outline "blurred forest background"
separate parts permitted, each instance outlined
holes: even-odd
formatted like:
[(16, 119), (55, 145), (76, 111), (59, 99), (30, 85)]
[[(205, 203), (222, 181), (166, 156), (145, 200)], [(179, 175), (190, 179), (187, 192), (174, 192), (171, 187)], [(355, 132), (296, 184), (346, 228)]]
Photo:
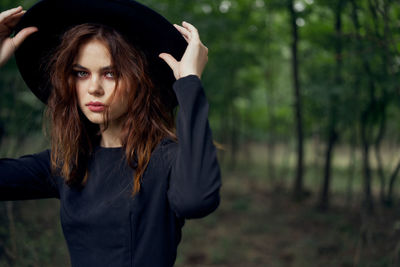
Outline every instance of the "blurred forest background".
[[(178, 251), (177, 266), (400, 266), (400, 153), (400, 1), (376, 0), (140, 0), (176, 23), (186, 20), (198, 27), (202, 40), (210, 50), (208, 63), (203, 79), (210, 105), (210, 119), (215, 141), (222, 145), (220, 156), (223, 178), (222, 201), (218, 210), (206, 219), (187, 221)], [(58, 200), (0, 202), (0, 266), (69, 266), (68, 252), (62, 234), (58, 216)], [(48, 148), (48, 141), (42, 132), (42, 118), (44, 107), (32, 94), (19, 76), (15, 63), (12, 59), (0, 72), (0, 157), (16, 157)], [(0, 0), (0, 11), (20, 5), (28, 9), (35, 1)]]

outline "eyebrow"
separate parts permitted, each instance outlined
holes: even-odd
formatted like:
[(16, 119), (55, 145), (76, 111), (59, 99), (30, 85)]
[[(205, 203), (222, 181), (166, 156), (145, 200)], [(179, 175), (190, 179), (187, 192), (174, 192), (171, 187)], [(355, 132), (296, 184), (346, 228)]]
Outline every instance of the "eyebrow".
[[(86, 70), (88, 70), (88, 69), (84, 67), (79, 64), (73, 64), (72, 68), (73, 67), (74, 68), (78, 68)], [(111, 66), (107, 66), (100, 69), (102, 71), (108, 70), (112, 70), (114, 68)]]

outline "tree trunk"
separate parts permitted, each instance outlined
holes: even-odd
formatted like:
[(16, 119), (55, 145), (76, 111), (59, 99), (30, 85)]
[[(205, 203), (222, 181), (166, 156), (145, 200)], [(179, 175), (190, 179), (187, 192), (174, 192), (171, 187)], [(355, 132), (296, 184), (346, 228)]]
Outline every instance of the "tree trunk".
[[(329, 120), (328, 133), (328, 143), (325, 156), (324, 179), (320, 193), (320, 197), (318, 207), (321, 210), (325, 210), (329, 208), (329, 196), (331, 180), (332, 166), (332, 162), (334, 147), (338, 138), (337, 123), (337, 107), (338, 98), (336, 90), (329, 96), (329, 115), (328, 122)], [(335, 82), (335, 86), (340, 87), (342, 83), (342, 21), (341, 17), (344, 3), (343, 0), (339, 0), (335, 9), (335, 22), (336, 44), (336, 52), (335, 57), (336, 61)]]
[[(370, 11), (372, 15), (372, 19), (375, 31), (376, 39), (381, 41), (383, 45), (380, 51), (382, 56), (382, 74), (390, 80), (392, 78), (390, 68), (391, 64), (390, 59), (390, 52), (388, 46), (390, 42), (387, 11), (389, 7), (387, 3), (384, 3), (384, 8), (382, 9), (379, 8), (379, 3), (376, 1), (369, 0), (368, 3)], [(388, 93), (388, 89), (385, 84), (382, 88), (382, 96), (377, 109), (380, 116), (380, 122), (379, 127), (378, 134), (374, 142), (374, 146), (375, 154), (378, 166), (378, 175), (380, 182), (380, 199), (383, 205), (386, 201), (385, 193), (386, 181), (386, 177), (384, 173), (384, 168), (380, 149), (382, 141), (384, 137), (386, 131), (387, 113), (386, 111), (388, 103), (389, 98)], [(384, 29), (381, 35), (379, 24), (379, 19), (380, 15), (382, 17), (384, 24)]]
[(391, 176), (389, 181), (389, 185), (387, 194), (385, 203), (386, 203), (387, 206), (392, 206), (393, 204), (393, 190), (395, 182), (397, 178), (398, 174), (400, 171), (400, 159), (399, 161), (396, 166), (396, 167)]
[(354, 179), (356, 171), (356, 146), (357, 148), (356, 140), (356, 136), (357, 134), (355, 128), (351, 138), (350, 159), (348, 169), (348, 181), (347, 185), (346, 202), (348, 208), (351, 208), (352, 201), (353, 199), (353, 195)]
[(230, 138), (230, 143), (231, 151), (230, 166), (233, 170), (237, 164), (237, 158), (239, 143), (239, 139), (240, 119), (233, 105), (231, 105), (231, 117)]
[(372, 212), (373, 208), (373, 201), (371, 191), (371, 181), (372, 179), (370, 163), (369, 158), (369, 146), (370, 146), (366, 136), (366, 121), (362, 121), (362, 156), (363, 168), (364, 184), (363, 182), (364, 187), (364, 191), (363, 206), (370, 212)]
[[(267, 116), (271, 126), (274, 127), (278, 122), (274, 113), (275, 97), (274, 91), (275, 85), (275, 76), (273, 63), (270, 63), (265, 74), (267, 82), (267, 89), (266, 87), (267, 98), (266, 102), (267, 108)], [(275, 133), (272, 129), (267, 136), (267, 157), (266, 161), (267, 169), (267, 178), (270, 182), (273, 189), (277, 186), (276, 181), (276, 171), (275, 164), (276, 166), (275, 141)], [(274, 41), (269, 38), (274, 35), (271, 30), (273, 23), (271, 16), (267, 16), (267, 31), (268, 29), (266, 44), (266, 57), (268, 62), (273, 62), (272, 58), (273, 54), (271, 50), (271, 43)]]
[[(380, 183), (380, 195), (379, 193), (380, 200), (382, 204), (385, 203), (385, 196), (386, 178), (384, 172), (383, 161), (381, 155), (380, 149), (381, 145), (381, 142), (384, 136), (386, 125), (386, 112), (384, 109), (382, 112), (381, 121), (379, 129), (379, 132), (374, 144), (374, 149), (375, 155), (377, 162), (378, 175)], [(382, 108), (385, 109), (385, 107)]]
[[(371, 123), (369, 119), (372, 114), (376, 108), (375, 87), (371, 69), (366, 57), (360, 54), (360, 57), (362, 61), (366, 76), (368, 80), (369, 92), (369, 103), (362, 113), (360, 118), (361, 122), (361, 131), (362, 153), (363, 170), (364, 178), (364, 194), (363, 205), (367, 212), (370, 213), (373, 211), (373, 200), (371, 190), (371, 186), (372, 176), (369, 158), (370, 136), (368, 135), (372, 133), (371, 127), (369, 127)], [(352, 20), (355, 27), (356, 33), (356, 37), (358, 42), (357, 49), (359, 53), (362, 53), (364, 50), (364, 45), (363, 47), (360, 31), (361, 27), (359, 22), (358, 13), (358, 8), (357, 4), (355, 0), (351, 0), (352, 8)]]
[[(384, 34), (383, 34), (385, 42), (383, 42), (384, 46), (383, 47), (384, 51), (383, 58), (383, 65), (385, 66), (384, 70), (387, 72), (385, 74), (391, 79), (394, 75), (389, 66), (392, 64), (393, 54), (398, 56), (398, 52), (394, 51), (391, 51), (390, 46), (394, 47), (396, 46), (396, 42), (393, 37), (392, 32), (390, 28), (389, 22), (390, 6), (391, 1), (383, 0), (383, 9), (379, 9), (378, 11), (381, 15), (383, 19), (384, 25)], [(389, 179), (389, 183), (387, 193), (385, 197), (385, 202), (384, 200), (385, 205), (389, 206), (393, 205), (393, 195), (394, 185), (398, 175), (400, 171), (400, 159), (396, 166)], [(375, 7), (377, 4), (375, 1)], [(386, 115), (385, 118), (386, 120)]]
[(331, 129), (326, 152), (325, 160), (324, 175), (324, 181), (322, 185), (319, 202), (318, 207), (319, 209), (323, 211), (328, 209), (329, 207), (330, 201), (329, 197), (330, 193), (331, 169), (332, 157), (334, 145), (336, 142), (337, 136), (335, 131)]
[(273, 141), (273, 140), (268, 139), (267, 144), (267, 168), (268, 168), (267, 172), (268, 178), (271, 183), (271, 184), (274, 188), (276, 185), (276, 179), (275, 160), (276, 156), (275, 149), (275, 145)]
[(293, 192), (292, 192), (294, 200), (300, 200), (304, 197), (303, 180), (304, 162), (303, 139), (303, 127), (302, 120), (301, 93), (299, 77), (298, 45), (299, 38), (298, 35), (298, 28), (296, 22), (297, 17), (296, 13), (294, 9), (294, 5), (293, 0), (288, 0), (288, 7), (290, 15), (290, 19), (292, 32), (292, 42), (291, 46), (292, 56), (292, 71), (293, 75), (294, 97), (294, 112), (296, 124), (297, 144), (297, 162), (295, 180), (293, 186)]

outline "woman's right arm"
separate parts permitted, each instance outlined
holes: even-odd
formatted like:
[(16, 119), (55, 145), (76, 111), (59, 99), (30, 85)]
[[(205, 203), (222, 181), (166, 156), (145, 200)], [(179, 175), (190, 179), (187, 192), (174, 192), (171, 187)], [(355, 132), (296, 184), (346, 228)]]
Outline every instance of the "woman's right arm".
[(19, 7), (11, 9), (5, 11), (0, 13), (0, 67), (4, 65), (9, 59), (15, 51), (26, 38), (31, 34), (39, 30), (35, 27), (29, 27), (22, 30), (12, 38), (10, 36), (12, 33), (14, 28), (17, 24), (22, 16), (25, 12), (20, 5)]
[(0, 201), (9, 200), (19, 200), (45, 198), (59, 198), (59, 193), (57, 183), (51, 172), (50, 163), (50, 154), (49, 149), (40, 153), (31, 155), (24, 156), (18, 159), (7, 159), (9, 158), (0, 159)]
[[(0, 159), (0, 201), (9, 200), (18, 200), (44, 198), (59, 197), (58, 187), (51, 174), (50, 163), (50, 158), (49, 151), (45, 151), (37, 154), (22, 157), (18, 159)], [(31, 27), (25, 28), (19, 32), (14, 37), (10, 37), (15, 27), (25, 12), (20, 6), (0, 13), (0, 67), (4, 65), (23, 41), (31, 34), (39, 30), (35, 27)]]

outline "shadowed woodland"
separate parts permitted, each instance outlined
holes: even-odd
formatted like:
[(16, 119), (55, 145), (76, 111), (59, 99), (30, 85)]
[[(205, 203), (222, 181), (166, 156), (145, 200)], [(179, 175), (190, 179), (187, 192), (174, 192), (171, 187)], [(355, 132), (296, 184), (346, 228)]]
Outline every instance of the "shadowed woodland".
[[(140, 0), (164, 15), (175, 24), (183, 20), (193, 23), (199, 30), (203, 42), (209, 49), (209, 61), (202, 79), (210, 105), (209, 117), (214, 139), (218, 145), (222, 174), (221, 205), (217, 211), (204, 219), (186, 221), (175, 266), (344, 266), (400, 266), (400, 31), (400, 2), (386, 0)], [(0, 202), (0, 266), (69, 266), (69, 258), (58, 217), (59, 204), (57, 200)], [(0, 70), (0, 157), (15, 157), (49, 148), (48, 138), (42, 132), (44, 105), (29, 91), (18, 73), (15, 61), (11, 61)], [(0, 0), (0, 11), (20, 5), (28, 9), (35, 1)]]

